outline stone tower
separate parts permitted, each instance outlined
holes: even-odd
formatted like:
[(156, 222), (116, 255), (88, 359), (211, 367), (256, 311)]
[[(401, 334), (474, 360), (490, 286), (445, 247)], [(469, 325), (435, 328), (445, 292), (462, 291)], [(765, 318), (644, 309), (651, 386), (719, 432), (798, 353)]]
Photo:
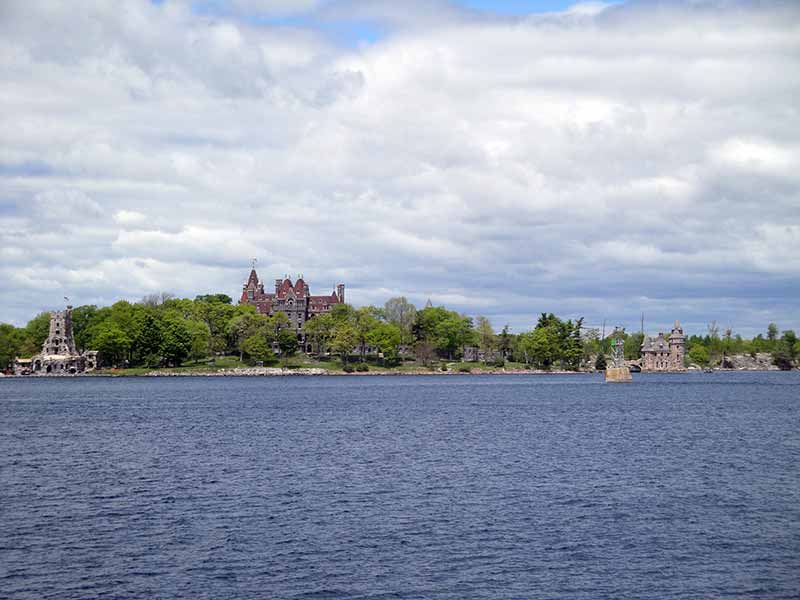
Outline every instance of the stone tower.
[(52, 312), (50, 321), (49, 334), (43, 345), (42, 350), (42, 355), (58, 355), (71, 357), (77, 355), (73, 334), (72, 325), (72, 307), (67, 305), (66, 310)]
[(65, 311), (55, 311), (50, 313), (49, 335), (43, 344), (41, 353), (29, 359), (14, 359), (14, 374), (19, 375), (72, 375), (94, 370), (98, 365), (98, 351), (87, 351), (82, 354), (77, 351), (74, 340), (72, 322), (72, 306), (67, 306)]
[(676, 321), (669, 337), (670, 359), (670, 367), (674, 370), (680, 370), (684, 369), (684, 363), (686, 348), (686, 338), (683, 332), (680, 322)]

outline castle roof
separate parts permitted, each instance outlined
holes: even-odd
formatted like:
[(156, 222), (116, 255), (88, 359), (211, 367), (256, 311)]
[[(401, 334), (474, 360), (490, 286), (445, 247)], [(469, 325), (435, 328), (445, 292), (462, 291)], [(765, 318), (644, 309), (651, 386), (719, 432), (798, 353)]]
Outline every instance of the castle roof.
[(669, 350), (669, 345), (663, 333), (660, 332), (656, 338), (646, 336), (641, 347), (641, 352), (661, 352)]
[(257, 274), (255, 269), (252, 269), (245, 287), (257, 287), (259, 282)]

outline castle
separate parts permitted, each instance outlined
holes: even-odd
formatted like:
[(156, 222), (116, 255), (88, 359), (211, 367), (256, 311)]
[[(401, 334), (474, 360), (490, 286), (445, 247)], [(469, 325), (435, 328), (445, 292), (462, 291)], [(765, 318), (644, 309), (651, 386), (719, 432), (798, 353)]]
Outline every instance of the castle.
[(319, 315), (329, 313), (334, 305), (345, 303), (345, 285), (340, 283), (330, 295), (315, 296), (311, 295), (309, 286), (300, 275), (294, 284), (288, 276), (275, 280), (274, 292), (267, 293), (264, 288), (264, 284), (260, 282), (254, 267), (244, 285), (239, 303), (254, 305), (259, 314), (270, 316), (278, 312), (286, 314), (292, 327), (296, 331), (298, 339), (306, 351), (312, 351), (305, 346), (304, 324), (310, 319)]
[(684, 362), (686, 350), (686, 338), (681, 327), (680, 322), (676, 321), (668, 339), (661, 331), (657, 337), (645, 337), (641, 349), (641, 367), (643, 371), (681, 371), (685, 370)]
[(50, 317), (49, 334), (42, 347), (42, 351), (30, 359), (21, 359), (17, 358), (14, 362), (14, 375), (60, 375), (75, 374), (94, 370), (98, 364), (98, 351), (88, 351), (82, 354), (76, 350), (73, 334), (72, 323), (72, 307), (67, 305), (66, 310), (51, 312)]

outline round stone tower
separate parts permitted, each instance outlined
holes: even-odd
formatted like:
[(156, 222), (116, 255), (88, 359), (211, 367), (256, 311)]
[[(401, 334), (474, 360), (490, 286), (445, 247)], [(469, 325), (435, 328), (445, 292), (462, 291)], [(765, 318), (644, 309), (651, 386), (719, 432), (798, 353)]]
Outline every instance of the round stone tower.
[(683, 370), (686, 351), (686, 338), (682, 329), (680, 322), (676, 321), (669, 337), (670, 357), (670, 370)]

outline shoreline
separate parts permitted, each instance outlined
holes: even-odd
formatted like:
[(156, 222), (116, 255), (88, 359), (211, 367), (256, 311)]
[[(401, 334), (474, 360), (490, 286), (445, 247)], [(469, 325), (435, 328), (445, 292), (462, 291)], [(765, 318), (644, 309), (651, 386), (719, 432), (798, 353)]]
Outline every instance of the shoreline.
[[(374, 370), (348, 373), (340, 370), (335, 371), (317, 368), (301, 368), (289, 369), (273, 367), (254, 367), (246, 368), (221, 369), (216, 371), (152, 371), (145, 373), (127, 373), (121, 372), (85, 373), (69, 375), (8, 375), (0, 374), (0, 379), (125, 378), (226, 377), (354, 377), (362, 376), (373, 377), (422, 376), (468, 376), (491, 375), (532, 375), (536, 376), (581, 375), (601, 375), (604, 371), (584, 371), (517, 369), (486, 370), (477, 368), (469, 372), (459, 371), (442, 371), (424, 369), (409, 371)], [(690, 369), (679, 371), (658, 371), (638, 372), (633, 375), (676, 375), (692, 373), (708, 374), (717, 373), (760, 372), (782, 372), (778, 369), (727, 369), (715, 368), (709, 373), (699, 369)]]

